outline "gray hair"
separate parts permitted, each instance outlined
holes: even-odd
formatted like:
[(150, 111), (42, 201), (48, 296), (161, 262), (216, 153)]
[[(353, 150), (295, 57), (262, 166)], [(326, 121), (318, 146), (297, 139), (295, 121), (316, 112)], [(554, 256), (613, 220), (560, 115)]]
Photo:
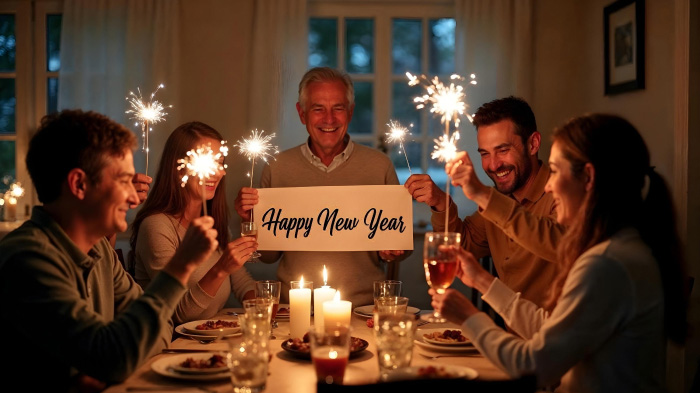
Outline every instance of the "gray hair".
[(340, 81), (346, 86), (346, 97), (350, 106), (354, 105), (354, 88), (353, 83), (350, 77), (346, 72), (328, 67), (315, 67), (306, 72), (299, 84), (299, 93), (298, 100), (302, 108), (306, 110), (307, 89), (309, 84), (315, 82), (325, 82)]

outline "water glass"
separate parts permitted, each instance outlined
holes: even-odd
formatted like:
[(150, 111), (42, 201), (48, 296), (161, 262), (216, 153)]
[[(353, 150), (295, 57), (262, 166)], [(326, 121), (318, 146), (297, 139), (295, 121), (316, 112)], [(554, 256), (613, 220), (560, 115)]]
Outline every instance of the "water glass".
[(273, 303), (272, 309), (271, 320), (271, 325), (273, 329), (278, 327), (275, 319), (279, 306), (280, 297), (281, 291), (281, 282), (277, 280), (261, 280), (255, 282), (255, 294), (256, 298), (262, 298), (271, 299)]
[[(271, 336), (271, 319), (273, 304), (272, 300), (268, 298), (256, 298), (256, 299), (243, 300), (243, 306), (246, 313), (242, 316), (239, 315), (239, 324), (240, 322), (244, 334), (246, 334), (246, 327), (249, 329), (251, 334), (264, 335), (268, 338)], [(241, 322), (241, 317), (245, 318)]]
[(316, 373), (318, 382), (323, 382), (329, 384), (342, 384), (350, 353), (351, 331), (350, 327), (339, 324), (334, 324), (333, 326), (325, 325), (323, 329), (319, 330), (312, 328), (309, 332), (309, 337), (311, 349), (311, 357)]
[(230, 350), (227, 356), (227, 361), (231, 374), (231, 378), (234, 393), (255, 393), (262, 392), (265, 388), (268, 371), (269, 357), (269, 351), (267, 346), (255, 340), (248, 339), (245, 339), (235, 344), (231, 340)]
[(389, 297), (393, 296), (396, 297), (401, 295), (401, 290), (402, 282), (397, 280), (379, 280), (373, 282), (374, 288), (374, 292), (373, 294), (375, 302), (375, 306), (374, 311), (377, 311), (376, 307), (377, 299), (383, 297)]
[(405, 314), (395, 314), (375, 313), (374, 332), (377, 351), (377, 357), (379, 365), (380, 376), (384, 380), (391, 371), (401, 368), (409, 367), (412, 359), (413, 345), (414, 337), (417, 326), (417, 322), (413, 315)]
[(376, 313), (387, 314), (401, 315), (407, 312), (408, 303), (409, 299), (407, 297), (393, 296), (384, 296), (382, 297), (375, 298), (375, 307)]

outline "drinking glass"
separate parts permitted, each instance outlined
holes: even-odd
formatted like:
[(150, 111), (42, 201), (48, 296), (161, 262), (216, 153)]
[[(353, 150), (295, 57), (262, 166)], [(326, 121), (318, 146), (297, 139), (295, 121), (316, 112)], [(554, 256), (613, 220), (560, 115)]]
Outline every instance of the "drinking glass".
[(333, 326), (325, 325), (323, 330), (319, 330), (312, 328), (309, 332), (309, 337), (311, 348), (311, 357), (316, 373), (318, 382), (324, 382), (328, 384), (342, 384), (350, 353), (351, 331), (350, 327), (342, 324), (334, 324)]
[(414, 337), (417, 326), (417, 322), (413, 315), (401, 314), (375, 313), (374, 334), (380, 373), (380, 376), (384, 381), (390, 372), (400, 368), (409, 367), (412, 359), (413, 345)]
[(227, 362), (230, 370), (233, 389), (234, 393), (255, 393), (262, 392), (265, 388), (268, 373), (269, 351), (266, 343), (262, 343), (253, 339), (245, 338), (241, 341), (236, 343), (232, 340), (230, 342), (230, 349), (227, 355)]
[(271, 325), (273, 329), (278, 327), (276, 320), (276, 315), (278, 311), (281, 291), (281, 282), (277, 280), (260, 280), (255, 282), (255, 294), (256, 298), (262, 298), (269, 299), (273, 302), (271, 318)]
[(401, 288), (402, 282), (397, 280), (379, 280), (374, 282), (374, 301), (375, 305), (374, 310), (376, 313), (377, 309), (377, 299), (384, 297), (396, 297), (400, 296), (401, 292)]
[(400, 315), (406, 313), (409, 299), (407, 297), (393, 296), (385, 296), (383, 297), (375, 298), (375, 313), (388, 314)]
[[(241, 222), (241, 236), (249, 236), (253, 237), (257, 239), (257, 227), (255, 222)], [(252, 263), (256, 263), (261, 261), (258, 259), (261, 255), (258, 251), (254, 251), (247, 262)]]
[(265, 335), (265, 337), (269, 339), (272, 335), (271, 322), (270, 324), (271, 319), (273, 304), (272, 300), (268, 298), (255, 298), (242, 301), (245, 312), (245, 320), (241, 324), (244, 334), (246, 334), (246, 327), (253, 333), (259, 335)]
[[(456, 255), (452, 252), (447, 251), (446, 246), (459, 246), (461, 242), (461, 238), (460, 233), (448, 232), (429, 232), (425, 234), (424, 251), (424, 268), (427, 282), (438, 294), (443, 294), (447, 288), (451, 285), (456, 275), (458, 264)], [(435, 310), (432, 315), (428, 315), (426, 319), (431, 322), (440, 323), (447, 321)]]

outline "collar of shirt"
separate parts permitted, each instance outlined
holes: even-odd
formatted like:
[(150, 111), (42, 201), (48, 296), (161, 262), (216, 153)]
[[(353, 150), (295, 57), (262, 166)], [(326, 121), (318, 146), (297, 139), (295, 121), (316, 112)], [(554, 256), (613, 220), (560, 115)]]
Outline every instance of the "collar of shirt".
[(549, 165), (540, 161), (541, 165), (536, 176), (534, 181), (528, 189), (526, 194), (521, 201), (518, 201), (520, 204), (525, 205), (529, 203), (534, 203), (538, 201), (545, 193), (544, 189), (550, 175), (550, 170)]
[(63, 229), (42, 206), (34, 206), (32, 212), (31, 221), (41, 228), (53, 240), (55, 245), (63, 249), (78, 266), (89, 270), (101, 256), (95, 244), (91, 249), (87, 255), (78, 248), (71, 238), (67, 235)]
[(312, 152), (309, 146), (310, 138), (308, 139), (306, 143), (301, 145), (301, 151), (303, 156), (313, 165), (324, 172), (329, 173), (338, 167), (350, 157), (354, 148), (354, 144), (347, 134), (344, 139), (347, 141), (347, 146), (340, 154), (336, 155), (330, 165), (326, 166), (321, 160), (321, 159)]

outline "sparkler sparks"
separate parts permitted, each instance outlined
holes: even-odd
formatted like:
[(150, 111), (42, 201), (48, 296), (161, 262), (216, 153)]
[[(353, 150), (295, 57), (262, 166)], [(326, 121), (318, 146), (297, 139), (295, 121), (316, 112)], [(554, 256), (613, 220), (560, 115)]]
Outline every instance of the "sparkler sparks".
[[(466, 96), (462, 85), (455, 84), (454, 80), (460, 82), (466, 80), (461, 75), (454, 74), (449, 77), (453, 81), (447, 87), (441, 82), (437, 76), (430, 80), (424, 75), (415, 76), (406, 71), (409, 86), (421, 85), (426, 89), (426, 94), (413, 98), (417, 109), (421, 109), (431, 104), (430, 112), (440, 116), (441, 123), (445, 124), (454, 121), (455, 127), (459, 127), (460, 119), (460, 115), (465, 115), (467, 106), (464, 100)], [(471, 73), (469, 84), (476, 85), (475, 75)], [(467, 118), (472, 121), (471, 115), (466, 114)]]
[(139, 88), (137, 88), (138, 95), (131, 91), (126, 99), (132, 107), (124, 113), (130, 114), (132, 119), (136, 120), (136, 125), (141, 125), (142, 131), (142, 136), (143, 144), (142, 149), (146, 154), (146, 174), (148, 174), (148, 156), (149, 154), (148, 135), (151, 130), (149, 124), (155, 124), (164, 120), (166, 115), (165, 108), (172, 108), (172, 105), (165, 106), (154, 98), (159, 89), (163, 88), (164, 84), (160, 84), (153, 93), (151, 93), (149, 101), (145, 103)]
[(251, 173), (247, 173), (251, 180), (251, 187), (252, 189), (253, 173), (256, 159), (261, 159), (266, 162), (275, 155), (279, 153), (278, 147), (272, 145), (271, 141), (275, 136), (275, 132), (269, 135), (263, 136), (265, 131), (256, 129), (251, 132), (251, 136), (248, 138), (244, 138), (234, 145), (239, 148), (239, 153), (246, 156), (252, 163)]
[[(407, 164), (408, 170), (411, 175), (412, 173), (406, 151), (403, 144), (405, 138), (410, 135), (409, 129), (403, 126), (396, 120), (392, 120), (387, 124), (389, 127), (389, 132), (385, 133), (386, 137), (387, 135), (386, 142), (389, 143), (399, 143), (399, 153), (403, 153), (405, 157)], [(413, 127), (412, 123), (410, 126)]]
[(218, 154), (214, 152), (209, 144), (199, 146), (195, 149), (191, 150), (186, 153), (187, 157), (178, 160), (177, 171), (185, 169), (185, 173), (181, 179), (181, 187), (185, 187), (190, 177), (197, 177), (202, 188), (202, 198), (204, 210), (204, 214), (207, 215), (205, 188), (205, 180), (211, 176), (216, 174), (217, 171), (222, 171), (226, 169), (227, 165), (222, 163), (222, 157), (228, 156), (228, 148), (225, 141), (221, 141)]
[(22, 197), (24, 195), (25, 191), (20, 182), (16, 182), (11, 184), (9, 189), (7, 192), (11, 197), (18, 198)]
[(441, 162), (447, 163), (455, 158), (458, 150), (456, 145), (458, 140), (460, 139), (460, 134), (457, 130), (451, 136), (443, 135), (438, 138), (439, 139), (434, 139), (435, 144), (434, 149), (431, 155), (431, 158), (436, 159)]

